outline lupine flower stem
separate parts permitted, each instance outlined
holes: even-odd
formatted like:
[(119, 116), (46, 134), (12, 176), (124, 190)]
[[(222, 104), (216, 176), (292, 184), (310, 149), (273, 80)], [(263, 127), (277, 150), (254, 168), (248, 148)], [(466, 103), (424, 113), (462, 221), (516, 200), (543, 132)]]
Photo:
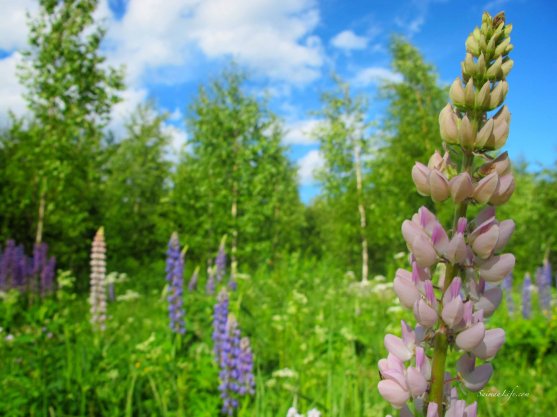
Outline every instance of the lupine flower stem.
[[(448, 342), (444, 324), (442, 323), (435, 337), (434, 344), (434, 351), (432, 361), (432, 382), (430, 394), (430, 401), (438, 404), (439, 409), (442, 409), (444, 390), (445, 365), (447, 356)], [(468, 204), (466, 200), (456, 206), (453, 223), (453, 234), (456, 234), (459, 218), (466, 218)], [(458, 266), (450, 263), (446, 265), (443, 293), (447, 291), (458, 271)], [(474, 156), (472, 152), (465, 152), (462, 161), (461, 172), (466, 172), (470, 173), (473, 166)], [(438, 309), (440, 316), (443, 309), (443, 300), (440, 301)]]

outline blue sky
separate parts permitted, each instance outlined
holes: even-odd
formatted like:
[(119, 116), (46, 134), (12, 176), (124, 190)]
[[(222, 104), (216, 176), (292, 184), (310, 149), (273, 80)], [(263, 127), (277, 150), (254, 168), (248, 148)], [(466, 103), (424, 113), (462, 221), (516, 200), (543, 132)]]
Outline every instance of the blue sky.
[[(317, 144), (307, 135), (317, 121), (311, 113), (319, 108), (319, 94), (330, 87), (330, 75), (333, 70), (350, 82), (356, 92), (370, 95), (370, 118), (380, 120), (385, 105), (375, 99), (377, 86), (381, 79), (397, 80), (390, 68), (388, 41), (393, 32), (404, 35), (421, 50), (427, 60), (437, 68), (442, 82), (449, 83), (460, 74), (460, 62), (464, 56), (464, 40), (475, 25), (479, 24), (483, 9), (493, 14), (505, 9), (507, 19), (514, 27), (512, 35), (514, 67), (509, 78), (510, 88), (507, 103), (512, 113), (511, 133), (506, 148), (513, 159), (525, 158), (533, 169), (550, 165), (557, 159), (557, 130), (552, 124), (557, 115), (553, 105), (557, 96), (557, 56), (554, 52), (557, 44), (557, 2), (550, 0), (504, 0), (460, 2), (452, 0), (352, 1), (332, 0), (118, 0), (100, 0), (97, 16), (108, 28), (107, 38), (103, 48), (111, 65), (126, 65), (128, 87), (124, 94), (124, 100), (115, 110), (111, 129), (121, 133), (124, 121), (142, 100), (153, 99), (159, 108), (172, 114), (166, 127), (173, 138), (173, 151), (177, 151), (187, 140), (183, 119), (199, 85), (218, 74), (231, 58), (249, 71), (253, 80), (249, 87), (256, 94), (270, 91), (272, 109), (281, 116), (289, 132), (284, 140), (290, 147), (290, 156), (300, 168), (301, 198), (307, 202), (320, 190), (312, 178), (312, 169), (320, 164), (321, 159)], [(37, 7), (36, 0), (0, 0), (0, 122), (5, 121), (8, 108), (20, 115), (26, 113), (21, 89), (15, 76), (15, 68), (20, 59), (19, 51), (26, 46), (25, 12), (35, 13)]]

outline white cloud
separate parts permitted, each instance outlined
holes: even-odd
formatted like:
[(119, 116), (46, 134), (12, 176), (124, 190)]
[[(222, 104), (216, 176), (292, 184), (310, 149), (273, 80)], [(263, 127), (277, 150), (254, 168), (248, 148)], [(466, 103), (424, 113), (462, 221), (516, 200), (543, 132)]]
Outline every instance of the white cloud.
[(317, 142), (316, 138), (312, 137), (311, 134), (319, 124), (321, 120), (315, 119), (308, 119), (306, 120), (300, 120), (289, 123), (286, 126), (286, 133), (284, 137), (284, 143), (290, 145), (294, 144), (299, 145), (308, 145), (313, 144)]
[(187, 142), (187, 133), (182, 129), (174, 125), (168, 124), (163, 125), (163, 132), (170, 137), (170, 142), (169, 146), (170, 148), (170, 152), (173, 157), (177, 157)]
[(377, 84), (383, 81), (398, 82), (402, 81), (402, 76), (399, 74), (394, 72), (387, 68), (373, 66), (375, 67), (370, 67), (360, 70), (353, 79), (353, 83), (358, 86), (367, 86), (373, 84)]
[(336, 35), (331, 41), (331, 44), (337, 48), (342, 49), (350, 50), (359, 49), (365, 49), (368, 43), (368, 38), (361, 36), (356, 35), (353, 31), (349, 30), (345, 30)]
[(125, 133), (125, 124), (136, 110), (138, 106), (146, 100), (148, 93), (146, 89), (142, 88), (129, 88), (121, 93), (121, 97), (122, 101), (118, 103), (113, 107), (111, 115), (111, 121), (107, 127), (114, 133), (117, 138), (123, 137)]
[(18, 116), (23, 115), (26, 111), (26, 104), (22, 95), (23, 91), (23, 87), (20, 85), (16, 75), (16, 67), (21, 61), (21, 55), (16, 52), (0, 61), (0, 118), (3, 118), (2, 122), (5, 122), (9, 110)]
[(299, 179), (302, 185), (306, 185), (315, 184), (316, 182), (314, 175), (316, 170), (321, 169), (324, 165), (324, 161), (322, 153), (318, 150), (311, 150), (298, 161), (298, 173)]
[[(270, 78), (295, 84), (302, 84), (313, 80), (319, 76), (324, 60), (320, 39), (311, 35), (319, 21), (319, 12), (313, 0), (286, 0), (278, 2), (273, 0), (166, 0), (163, 8), (158, 0), (131, 0), (122, 19), (118, 21), (112, 20), (108, 35), (108, 42), (113, 62), (126, 64), (131, 82), (138, 81), (152, 70), (165, 72), (163, 76), (155, 78), (155, 82), (184, 82), (189, 73), (183, 69), (186, 64), (194, 65), (200, 51), (208, 59), (232, 57), (240, 64)], [(173, 67), (182, 68), (178, 71), (171, 71)]]
[(27, 26), (27, 22), (26, 11), (33, 13), (37, 10), (38, 2), (35, 0), (0, 0), (0, 9), (2, 12), (2, 21), (0, 25), (0, 49), (11, 51), (22, 48), (26, 43), (28, 33)]

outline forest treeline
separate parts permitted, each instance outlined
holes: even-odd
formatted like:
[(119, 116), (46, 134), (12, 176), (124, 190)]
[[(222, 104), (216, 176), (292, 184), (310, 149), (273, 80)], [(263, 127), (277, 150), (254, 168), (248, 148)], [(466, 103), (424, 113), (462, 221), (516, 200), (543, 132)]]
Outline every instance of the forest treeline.
[[(315, 174), (322, 185), (320, 194), (308, 205), (301, 204), (296, 164), (289, 159), (284, 122), (272, 112), (264, 94), (253, 94), (248, 74), (231, 64), (220, 76), (201, 85), (192, 103), (186, 103), (188, 143), (178, 155), (169, 155), (170, 136), (164, 125), (170, 115), (160, 112), (153, 103), (143, 102), (126, 122), (125, 134), (117, 139), (107, 128), (113, 106), (121, 100), (125, 84), (124, 69), (107, 67), (101, 46), (106, 31), (92, 19), (97, 0), (53, 1), (41, 0), (39, 14), (30, 22), (29, 42), (17, 74), (25, 88), (27, 116), (1, 115), (10, 122), (0, 132), (0, 245), (11, 239), (31, 250), (35, 243), (47, 242), (61, 269), (87, 271), (90, 241), (101, 224), (105, 229), (111, 270), (132, 271), (162, 259), (170, 233), (176, 229), (187, 246), (190, 265), (204, 265), (215, 256), (223, 235), (234, 266), (241, 272), (272, 265), (293, 254), (321, 259), (354, 272), (358, 278), (377, 273), (388, 274), (396, 264), (395, 254), (405, 250), (401, 243), (399, 225), (421, 205), (432, 203), (417, 194), (409, 174), (415, 161), (425, 162), (439, 144), (438, 114), (447, 102), (447, 88), (440, 83), (434, 66), (426, 62), (418, 49), (402, 38), (394, 37), (390, 45), (392, 69), (402, 76), (400, 82), (383, 82), (378, 96), (368, 97), (354, 94), (346, 82), (335, 78), (334, 89), (322, 93), (321, 108), (314, 109), (322, 121), (313, 133), (324, 157), (324, 166)], [(557, 243), (557, 165), (541, 171), (529, 170), (525, 160), (516, 169), (517, 189), (510, 203), (499, 211), (503, 219), (510, 212), (518, 225), (509, 249), (517, 255), (517, 271), (532, 270)], [(371, 121), (367, 105), (370, 99), (384, 101), (387, 107), (380, 123)], [(447, 222), (450, 215), (441, 205), (429, 207)]]

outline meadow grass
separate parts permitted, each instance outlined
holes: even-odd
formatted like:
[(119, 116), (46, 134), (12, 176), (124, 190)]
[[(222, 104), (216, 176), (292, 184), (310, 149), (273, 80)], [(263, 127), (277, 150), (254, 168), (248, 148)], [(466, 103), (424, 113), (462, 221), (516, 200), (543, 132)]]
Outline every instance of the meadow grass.
[[(215, 297), (204, 293), (204, 281), (200, 282), (199, 291), (185, 294), (187, 334), (182, 338), (170, 332), (167, 316), (166, 296), (162, 291), (165, 271), (159, 265), (130, 275), (128, 283), (117, 289), (118, 294), (137, 289), (140, 297), (109, 303), (107, 329), (104, 333), (93, 333), (89, 320), (89, 307), (84, 296), (74, 294), (71, 288), (63, 289), (40, 304), (26, 305), (24, 298), (9, 294), (0, 305), (1, 338), (0, 343), (0, 416), (126, 416), (185, 416), (206, 417), (219, 415), (218, 370), (213, 360), (211, 319)], [(385, 279), (373, 279), (366, 286), (354, 280), (353, 275), (337, 270), (322, 262), (303, 261), (293, 257), (271, 271), (264, 269), (238, 280), (238, 291), (231, 293), (231, 310), (236, 313), (242, 332), (250, 337), (255, 357), (256, 394), (240, 406), (238, 416), (283, 417), (292, 405), (303, 411), (315, 407), (325, 416), (337, 417), (384, 416), (394, 411), (379, 395), (376, 388), (379, 379), (377, 361), (386, 355), (382, 340), (386, 332), (399, 333), (400, 319), (410, 319), (409, 312), (401, 310)], [(496, 372), (483, 393), (467, 393), (468, 401), (478, 400), (481, 416), (552, 416), (557, 402), (557, 313), (550, 319), (537, 312), (531, 320), (522, 319), (519, 315), (510, 316), (503, 305), (490, 320), (490, 325), (507, 329), (507, 341), (494, 362)], [(528, 393), (527, 397), (487, 397), (514, 389), (516, 393)]]

